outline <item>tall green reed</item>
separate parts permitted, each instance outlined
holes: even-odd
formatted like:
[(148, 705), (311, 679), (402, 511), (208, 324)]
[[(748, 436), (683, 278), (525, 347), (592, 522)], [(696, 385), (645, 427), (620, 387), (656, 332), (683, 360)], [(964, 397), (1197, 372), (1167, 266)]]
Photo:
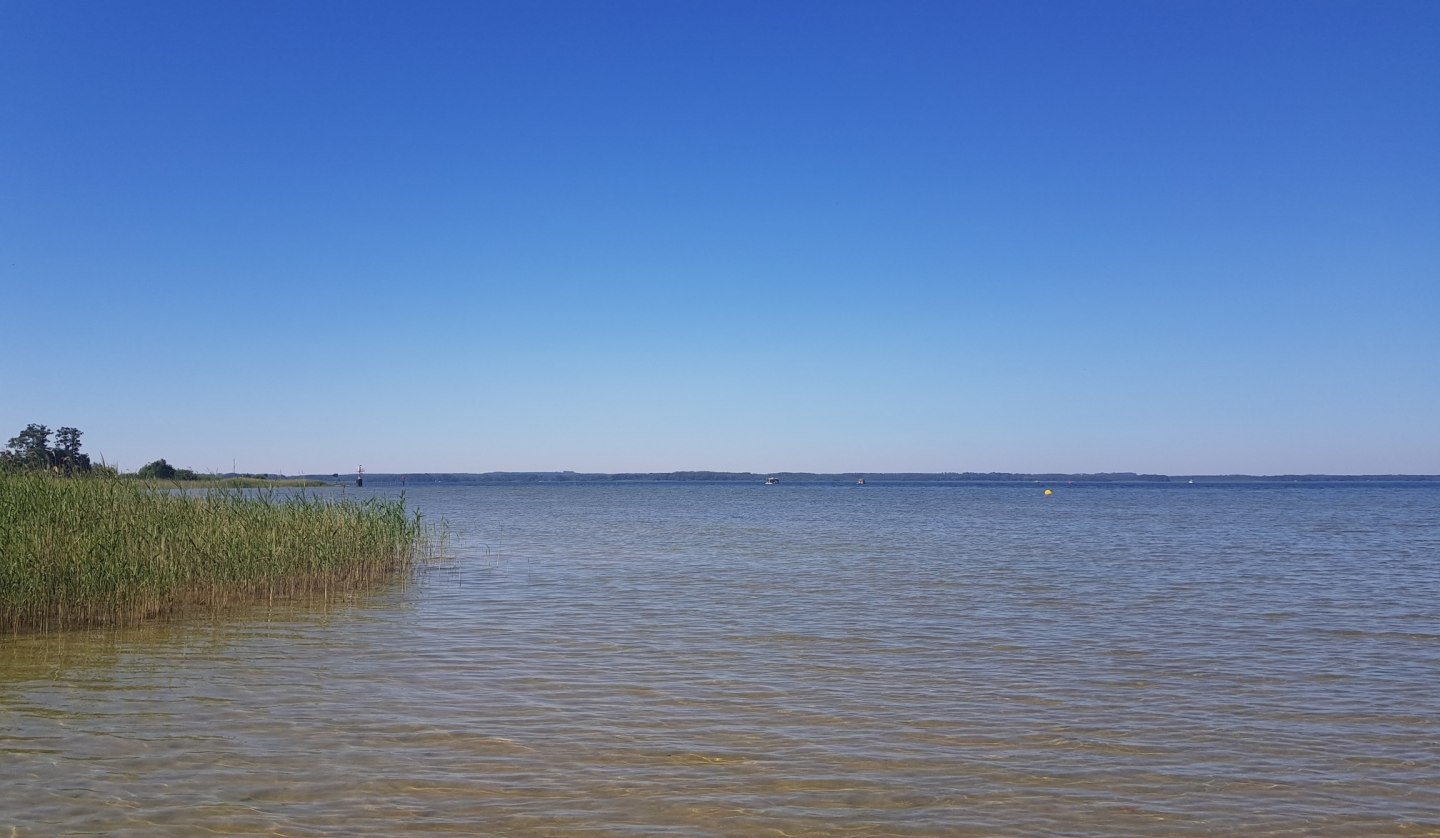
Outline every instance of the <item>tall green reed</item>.
[(169, 491), (134, 481), (111, 478), (62, 478), (41, 474), (0, 475), (0, 632), (136, 620), (197, 607), (213, 607), (241, 601), (345, 592), (406, 574), (435, 547), (418, 513), (408, 513), (403, 501), (331, 500), (307, 493), (213, 489), (200, 494)]

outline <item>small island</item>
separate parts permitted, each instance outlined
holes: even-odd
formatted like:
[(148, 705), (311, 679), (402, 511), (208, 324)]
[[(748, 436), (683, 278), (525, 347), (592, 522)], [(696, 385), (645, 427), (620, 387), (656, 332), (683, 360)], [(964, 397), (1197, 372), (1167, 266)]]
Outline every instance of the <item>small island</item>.
[(338, 485), (321, 480), (288, 478), (281, 476), (273, 477), (267, 474), (200, 474), (190, 469), (173, 467), (162, 458), (143, 466), (133, 474), (121, 474), (120, 477), (131, 477), (156, 483), (174, 483), (183, 488), (317, 488)]

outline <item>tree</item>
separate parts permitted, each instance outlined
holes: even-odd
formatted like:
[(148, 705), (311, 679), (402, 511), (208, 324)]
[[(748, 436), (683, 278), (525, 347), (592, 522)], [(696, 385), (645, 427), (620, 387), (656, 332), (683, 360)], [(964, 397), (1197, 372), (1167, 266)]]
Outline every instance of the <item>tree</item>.
[(49, 447), (50, 430), (45, 425), (29, 424), (24, 431), (8, 441), (3, 463), (7, 470), (48, 470), (54, 463), (54, 456)]
[(55, 434), (55, 446), (50, 445), (51, 432), (47, 426), (31, 423), (19, 434), (8, 441), (6, 450), (0, 453), (0, 470), (11, 471), (51, 471), (67, 475), (89, 472), (92, 466), (89, 456), (81, 452), (81, 431), (72, 427), (62, 427)]
[(81, 453), (80, 437), (84, 434), (74, 427), (62, 427), (56, 433), (56, 443), (51, 452), (53, 463), (63, 474), (70, 475), (78, 472), (82, 473), (91, 471), (91, 462), (88, 455)]
[(140, 468), (137, 473), (139, 477), (150, 479), (173, 479), (176, 474), (176, 469), (161, 458)]

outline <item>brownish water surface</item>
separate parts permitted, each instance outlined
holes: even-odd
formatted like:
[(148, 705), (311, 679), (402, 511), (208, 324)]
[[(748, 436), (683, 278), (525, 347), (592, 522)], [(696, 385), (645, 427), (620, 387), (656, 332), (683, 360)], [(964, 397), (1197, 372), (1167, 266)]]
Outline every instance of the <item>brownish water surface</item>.
[(409, 501), (453, 526), (456, 559), (414, 582), (336, 602), (266, 606), (131, 628), (0, 638), (0, 835), (399, 834), (652, 835), (1440, 835), (1440, 486), (1057, 487), (1049, 499), (1032, 487), (780, 485), (412, 487)]

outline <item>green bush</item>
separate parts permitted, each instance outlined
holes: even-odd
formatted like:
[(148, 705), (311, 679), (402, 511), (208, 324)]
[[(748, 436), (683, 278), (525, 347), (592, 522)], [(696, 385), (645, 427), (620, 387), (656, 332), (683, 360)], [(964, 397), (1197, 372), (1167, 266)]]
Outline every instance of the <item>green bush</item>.
[(142, 466), (136, 473), (142, 478), (151, 479), (174, 479), (176, 475), (176, 469), (162, 458)]

